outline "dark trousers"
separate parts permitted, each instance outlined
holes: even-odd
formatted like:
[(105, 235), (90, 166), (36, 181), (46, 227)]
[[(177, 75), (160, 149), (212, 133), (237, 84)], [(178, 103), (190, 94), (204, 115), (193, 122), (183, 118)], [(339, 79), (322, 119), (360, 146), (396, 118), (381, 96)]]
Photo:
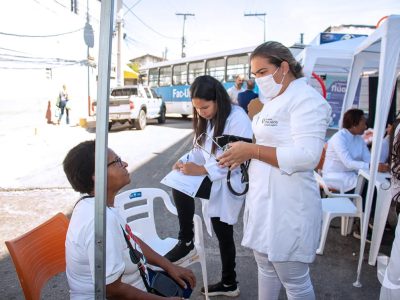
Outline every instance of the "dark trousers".
[[(235, 262), (236, 252), (233, 236), (233, 226), (223, 222), (217, 217), (213, 217), (211, 220), (214, 231), (218, 239), (222, 265), (222, 282), (226, 284), (232, 284), (236, 282)], [(177, 190), (172, 189), (172, 193), (177, 210), (180, 229), (178, 239), (188, 242), (192, 240), (194, 236), (194, 228), (193, 219), (195, 208), (194, 198), (191, 197)], [(195, 196), (201, 198), (208, 199), (210, 194), (211, 186), (211, 181), (206, 177)]]

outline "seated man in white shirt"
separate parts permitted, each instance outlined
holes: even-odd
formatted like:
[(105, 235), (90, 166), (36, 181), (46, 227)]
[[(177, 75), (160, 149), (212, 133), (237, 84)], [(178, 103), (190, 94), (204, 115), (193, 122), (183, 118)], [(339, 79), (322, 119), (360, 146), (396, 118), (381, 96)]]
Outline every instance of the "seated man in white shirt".
[[(369, 169), (370, 157), (370, 153), (368, 148), (362, 137), (362, 135), (366, 129), (366, 119), (362, 110), (358, 109), (351, 109), (345, 112), (343, 119), (343, 128), (332, 136), (328, 143), (325, 160), (322, 171), (324, 180), (329, 187), (338, 191), (349, 192), (355, 188), (357, 181), (358, 171), (361, 169)], [(378, 171), (385, 172), (389, 170), (388, 164), (379, 163)]]

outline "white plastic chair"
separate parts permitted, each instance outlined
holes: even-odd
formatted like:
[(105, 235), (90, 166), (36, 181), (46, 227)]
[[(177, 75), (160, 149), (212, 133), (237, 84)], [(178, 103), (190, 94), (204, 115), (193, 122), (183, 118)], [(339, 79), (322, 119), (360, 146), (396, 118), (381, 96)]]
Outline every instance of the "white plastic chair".
[[(118, 208), (121, 215), (129, 225), (134, 233), (158, 253), (163, 256), (177, 244), (178, 240), (170, 237), (162, 239), (157, 235), (154, 216), (154, 199), (159, 198), (163, 200), (165, 206), (172, 214), (177, 215), (176, 207), (173, 205), (169, 196), (164, 190), (156, 188), (139, 188), (129, 190), (121, 193), (116, 196), (114, 206)], [(194, 225), (194, 244), (196, 248), (197, 254), (181, 263), (180, 267), (186, 267), (194, 263), (199, 262), (201, 266), (206, 299), (208, 299), (208, 285), (204, 243), (202, 224), (201, 218), (195, 214), (193, 219)]]
[(360, 218), (360, 224), (362, 224), (362, 199), (360, 195), (356, 194), (352, 194), (332, 193), (329, 189), (320, 175), (316, 172), (314, 172), (314, 176), (318, 184), (323, 190), (327, 198), (321, 198), (323, 215), (323, 218), (320, 243), (316, 253), (322, 255), (324, 250), (326, 239), (330, 224), (331, 220), (336, 217), (342, 217), (341, 228), (341, 233), (344, 237), (348, 234), (349, 230), (349, 217), (356, 217)]

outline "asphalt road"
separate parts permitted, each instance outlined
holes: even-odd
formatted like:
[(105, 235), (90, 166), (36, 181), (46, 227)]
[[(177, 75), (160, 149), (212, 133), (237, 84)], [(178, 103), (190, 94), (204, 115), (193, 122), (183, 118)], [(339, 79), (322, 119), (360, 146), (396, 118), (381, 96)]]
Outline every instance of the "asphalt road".
[[(95, 138), (95, 134), (79, 127), (44, 125), (37, 128), (26, 128), (0, 136), (2, 148), (0, 158), (0, 221), (0, 299), (24, 299), (14, 268), (4, 244), (5, 240), (12, 239), (33, 228), (60, 211), (68, 215), (79, 196), (70, 187), (62, 171), (61, 162), (68, 150), (81, 141)], [(143, 132), (122, 127), (113, 129), (109, 135), (109, 146), (127, 162), (132, 181), (126, 189), (138, 187), (158, 187), (170, 192), (169, 189), (159, 183), (162, 177), (169, 172), (171, 166), (179, 156), (191, 147), (191, 120), (168, 118), (165, 125), (149, 125)], [(324, 256), (318, 256), (311, 268), (311, 275), (316, 293), (317, 299), (378, 299), (380, 287), (376, 274), (376, 268), (363, 263), (362, 279), (363, 288), (353, 288), (352, 283), (356, 277), (359, 247), (359, 241), (350, 236), (344, 237), (340, 235), (339, 222), (334, 222), (328, 233)], [(251, 251), (241, 246), (242, 224), (240, 221), (234, 228), (235, 239), (237, 246), (237, 270), (241, 293), (237, 299), (257, 299), (257, 268)], [(211, 283), (219, 280), (220, 272), (219, 252), (217, 238), (205, 234), (205, 238), (208, 278)], [(161, 203), (156, 203), (156, 218), (160, 236), (176, 236), (178, 228), (177, 219), (166, 210)], [(68, 291), (65, 274), (61, 274), (48, 283), (43, 293), (43, 299), (68, 299)], [(195, 290), (192, 299), (205, 299), (198, 291), (202, 283), (200, 265), (194, 264), (193, 269), (198, 279), (198, 286)], [(389, 254), (392, 236), (386, 234), (380, 251)], [(200, 207), (197, 203), (196, 213), (201, 214)], [(286, 295), (281, 291), (280, 299), (286, 299)], [(217, 297), (214, 299), (223, 299), (226, 297)]]

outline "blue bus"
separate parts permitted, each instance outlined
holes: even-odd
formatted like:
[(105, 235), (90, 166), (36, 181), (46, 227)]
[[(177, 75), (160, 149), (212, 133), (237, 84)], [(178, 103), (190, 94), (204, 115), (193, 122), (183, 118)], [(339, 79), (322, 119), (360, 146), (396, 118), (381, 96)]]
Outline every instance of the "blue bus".
[[(251, 53), (257, 46), (249, 47), (199, 56), (184, 58), (172, 61), (165, 61), (152, 64), (141, 69), (140, 72), (143, 83), (155, 88), (157, 93), (162, 97), (166, 105), (166, 110), (168, 114), (179, 114), (186, 117), (192, 113), (192, 106), (189, 91), (189, 87), (196, 77), (207, 74), (212, 76), (219, 80), (224, 86), (227, 89), (234, 85), (234, 79), (236, 75), (241, 74), (246, 78), (250, 78), (250, 65), (249, 58)], [(290, 47), (294, 55), (301, 51), (302, 47)]]

